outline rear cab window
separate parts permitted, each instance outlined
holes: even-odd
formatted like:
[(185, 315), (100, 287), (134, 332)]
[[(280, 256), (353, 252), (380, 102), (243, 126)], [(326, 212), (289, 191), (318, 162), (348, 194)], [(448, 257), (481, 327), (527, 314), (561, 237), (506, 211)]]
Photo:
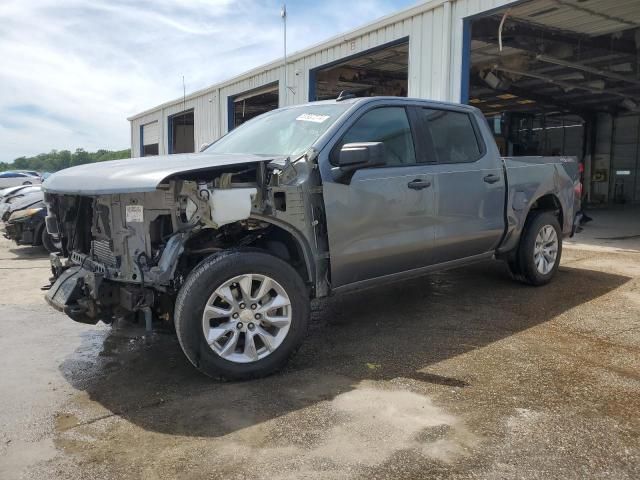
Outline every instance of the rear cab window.
[(471, 118), (470, 114), (463, 112), (425, 108), (419, 108), (418, 113), (422, 121), (423, 128), (427, 129), (427, 133), (431, 139), (438, 163), (471, 163), (477, 161), (482, 155), (482, 147), (478, 140), (477, 133)]

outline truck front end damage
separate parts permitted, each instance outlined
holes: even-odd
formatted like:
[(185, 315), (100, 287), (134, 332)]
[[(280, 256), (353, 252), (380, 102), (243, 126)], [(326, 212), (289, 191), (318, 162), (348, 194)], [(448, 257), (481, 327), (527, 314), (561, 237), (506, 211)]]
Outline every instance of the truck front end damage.
[(301, 273), (313, 290), (318, 279), (326, 277), (326, 261), (318, 250), (326, 250), (325, 236), (311, 220), (322, 213), (318, 173), (311, 162), (303, 160), (293, 164), (287, 160), (270, 159), (171, 173), (152, 189), (147, 186), (131, 192), (86, 189), (88, 193), (66, 191), (53, 185), (45, 185), (47, 210), (47, 229), (62, 246), (62, 251), (51, 256), (53, 278), (45, 299), (48, 303), (78, 322), (94, 324), (101, 320), (108, 324), (119, 318), (136, 319), (144, 314), (147, 321), (152, 317), (168, 322), (172, 321), (175, 298), (190, 271), (205, 258), (219, 251), (244, 247), (256, 247), (268, 250), (287, 261)]

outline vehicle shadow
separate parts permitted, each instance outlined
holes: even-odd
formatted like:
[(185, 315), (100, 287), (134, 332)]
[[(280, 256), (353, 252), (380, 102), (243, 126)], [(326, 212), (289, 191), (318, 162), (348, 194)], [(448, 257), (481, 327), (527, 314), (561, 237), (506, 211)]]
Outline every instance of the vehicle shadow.
[(321, 303), (314, 313), (314, 322), (306, 342), (284, 371), (267, 378), (244, 382), (218, 382), (201, 375), (185, 359), (174, 335), (158, 333), (150, 343), (124, 330), (115, 329), (106, 335), (98, 332), (87, 334), (80, 348), (59, 366), (68, 381), (111, 412), (147, 430), (178, 435), (212, 437), (221, 436), (313, 405), (353, 389), (360, 381), (404, 378), (464, 389), (474, 382), (473, 370), (466, 378), (448, 378), (427, 371), (431, 365), (487, 345), (553, 319), (572, 308), (612, 291), (628, 281), (627, 277), (600, 272), (562, 267), (553, 284), (539, 288), (523, 286), (510, 280), (503, 265), (498, 263), (485, 263), (330, 299)]
[(15, 255), (16, 257), (4, 259), (7, 260), (22, 260), (26, 258), (48, 258), (49, 254), (42, 246), (16, 246), (8, 249), (9, 254)]

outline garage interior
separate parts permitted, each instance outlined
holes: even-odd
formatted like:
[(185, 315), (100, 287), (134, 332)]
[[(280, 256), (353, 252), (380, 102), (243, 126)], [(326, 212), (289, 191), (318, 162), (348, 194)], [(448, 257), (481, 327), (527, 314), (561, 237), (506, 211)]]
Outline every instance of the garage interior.
[(471, 20), (469, 91), (469, 103), (481, 109), (489, 122), (503, 155), (575, 155), (584, 164), (586, 200), (593, 204), (627, 204), (640, 203), (640, 33), (640, 3), (636, 0), (530, 0)]
[(239, 126), (245, 122), (259, 115), (278, 108), (279, 104), (279, 99), (278, 84), (274, 83), (259, 89), (233, 97), (232, 102), (232, 127), (234, 128)]
[(315, 69), (312, 79), (310, 100), (323, 100), (336, 98), (343, 91), (354, 94), (359, 97), (388, 95), (407, 97), (408, 79), (409, 45), (407, 41), (369, 51), (332, 64)]
[(195, 152), (194, 121), (194, 111), (190, 110), (169, 117), (170, 142), (169, 149), (169, 153), (173, 154), (182, 153), (191, 153)]

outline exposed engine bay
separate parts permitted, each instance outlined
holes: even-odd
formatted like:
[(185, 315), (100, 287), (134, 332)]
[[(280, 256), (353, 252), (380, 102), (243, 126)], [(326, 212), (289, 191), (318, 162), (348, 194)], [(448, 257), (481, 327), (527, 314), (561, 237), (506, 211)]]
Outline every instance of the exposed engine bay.
[(267, 250), (294, 266), (309, 285), (314, 295), (323, 295), (329, 287), (317, 287), (326, 283), (328, 260), (324, 223), (317, 221), (323, 214), (320, 181), (315, 165), (306, 158), (297, 162), (281, 159), (235, 165), (172, 176), (159, 184), (155, 190), (136, 193), (119, 193), (89, 196), (47, 193), (45, 199), (48, 208), (47, 229), (62, 246), (62, 253), (52, 255), (52, 287), (47, 296), (47, 302), (77, 321), (92, 324), (100, 320), (110, 323), (119, 318), (136, 318), (141, 311), (149, 323), (151, 317), (171, 322), (176, 295), (190, 271), (207, 256), (223, 250), (256, 247)]

